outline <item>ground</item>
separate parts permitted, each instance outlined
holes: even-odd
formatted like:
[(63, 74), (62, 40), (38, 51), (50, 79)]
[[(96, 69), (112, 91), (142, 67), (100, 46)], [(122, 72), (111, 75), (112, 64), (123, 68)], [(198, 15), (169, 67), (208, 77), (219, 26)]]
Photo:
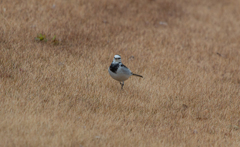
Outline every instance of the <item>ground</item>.
[[(138, 147), (145, 146), (240, 146), (240, 141), (240, 21), (240, 0), (124, 0), (120, 1), (110, 0), (57, 0), (53, 1), (43, 0), (0, 0), (0, 132), (0, 146), (76, 146), (80, 147), (95, 146), (134, 146)], [(121, 55), (123, 63), (135, 73), (142, 75), (145, 78), (131, 77), (125, 82), (123, 91), (119, 82), (112, 79), (108, 73), (108, 68), (115, 54)]]

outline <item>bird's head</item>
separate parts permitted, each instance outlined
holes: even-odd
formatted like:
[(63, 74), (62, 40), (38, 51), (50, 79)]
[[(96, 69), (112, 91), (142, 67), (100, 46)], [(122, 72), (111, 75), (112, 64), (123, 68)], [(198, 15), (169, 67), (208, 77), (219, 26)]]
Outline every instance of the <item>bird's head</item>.
[(121, 56), (119, 55), (115, 55), (113, 59), (113, 62), (117, 63), (121, 62)]

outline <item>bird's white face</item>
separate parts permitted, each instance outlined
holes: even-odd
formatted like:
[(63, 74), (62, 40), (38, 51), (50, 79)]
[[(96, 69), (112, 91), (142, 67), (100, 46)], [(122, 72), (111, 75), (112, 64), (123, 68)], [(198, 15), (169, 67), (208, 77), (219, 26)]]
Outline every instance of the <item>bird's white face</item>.
[(113, 59), (113, 62), (117, 63), (121, 62), (121, 56), (119, 55), (115, 55)]

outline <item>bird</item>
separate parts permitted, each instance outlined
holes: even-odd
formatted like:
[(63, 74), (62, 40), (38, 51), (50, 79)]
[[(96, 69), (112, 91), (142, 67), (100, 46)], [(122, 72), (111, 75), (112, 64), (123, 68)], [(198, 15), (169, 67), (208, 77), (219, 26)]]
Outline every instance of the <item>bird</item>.
[(121, 60), (121, 56), (119, 55), (115, 55), (111, 64), (108, 69), (108, 71), (111, 77), (116, 80), (120, 82), (121, 88), (122, 90), (124, 85), (124, 81), (126, 81), (129, 77), (133, 75), (134, 76), (140, 77), (143, 78), (143, 76), (136, 74), (131, 72), (131, 70), (127, 68), (124, 64), (122, 64)]

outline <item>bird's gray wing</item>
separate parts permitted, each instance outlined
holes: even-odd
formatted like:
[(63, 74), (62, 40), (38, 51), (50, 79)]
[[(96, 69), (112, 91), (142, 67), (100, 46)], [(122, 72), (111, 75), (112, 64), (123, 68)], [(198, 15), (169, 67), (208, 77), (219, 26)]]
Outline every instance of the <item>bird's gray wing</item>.
[(131, 75), (131, 71), (123, 64), (121, 64), (121, 72), (128, 75)]

